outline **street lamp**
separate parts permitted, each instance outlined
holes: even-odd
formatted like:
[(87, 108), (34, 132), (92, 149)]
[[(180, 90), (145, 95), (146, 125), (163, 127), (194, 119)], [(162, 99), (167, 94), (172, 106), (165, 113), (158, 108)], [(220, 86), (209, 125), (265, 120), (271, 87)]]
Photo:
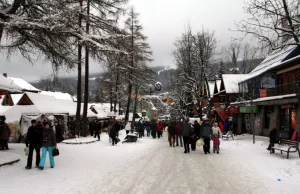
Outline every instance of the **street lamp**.
[(135, 92), (134, 107), (132, 120), (131, 127), (133, 128), (135, 121), (135, 117), (137, 106), (137, 105), (139, 90), (144, 83), (149, 82), (153, 82), (155, 83), (154, 87), (155, 85), (154, 91), (161, 91), (162, 87), (162, 83), (159, 82), (155, 80), (151, 79), (152, 80), (143, 80), (140, 84), (136, 85)]

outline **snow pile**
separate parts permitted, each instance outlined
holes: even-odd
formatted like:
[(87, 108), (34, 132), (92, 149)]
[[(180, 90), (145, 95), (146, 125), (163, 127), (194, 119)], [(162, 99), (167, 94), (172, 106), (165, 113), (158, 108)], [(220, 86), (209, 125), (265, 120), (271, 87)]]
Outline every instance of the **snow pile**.
[(93, 143), (99, 140), (97, 138), (89, 137), (79, 137), (81, 138), (68, 139), (63, 141), (62, 143), (69, 144), (86, 144)]
[(17, 154), (13, 153), (10, 151), (0, 151), (0, 166), (4, 165), (5, 164), (18, 161), (20, 158), (21, 157)]

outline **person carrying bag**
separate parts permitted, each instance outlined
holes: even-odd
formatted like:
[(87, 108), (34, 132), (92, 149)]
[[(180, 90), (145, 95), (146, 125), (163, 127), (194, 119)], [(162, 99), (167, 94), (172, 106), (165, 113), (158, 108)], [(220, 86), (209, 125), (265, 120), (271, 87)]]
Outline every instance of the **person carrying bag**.
[(44, 125), (44, 127), (42, 135), (43, 139), (42, 144), (42, 157), (38, 168), (41, 170), (45, 169), (44, 168), (46, 157), (47, 152), (49, 153), (49, 157), (50, 163), (51, 168), (54, 168), (55, 162), (54, 164), (53, 150), (56, 149), (56, 140), (55, 136), (54, 131), (51, 127), (50, 129), (50, 125), (47, 121)]

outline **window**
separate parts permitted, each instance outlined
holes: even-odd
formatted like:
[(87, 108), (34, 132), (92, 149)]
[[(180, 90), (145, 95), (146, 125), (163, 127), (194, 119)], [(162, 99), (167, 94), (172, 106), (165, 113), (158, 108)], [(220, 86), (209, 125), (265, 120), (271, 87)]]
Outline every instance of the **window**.
[(294, 89), (293, 85), (294, 86), (293, 82), (294, 84), (294, 75), (293, 74), (289, 74), (288, 73), (287, 78), (288, 86), (287, 84), (288, 91), (293, 91)]

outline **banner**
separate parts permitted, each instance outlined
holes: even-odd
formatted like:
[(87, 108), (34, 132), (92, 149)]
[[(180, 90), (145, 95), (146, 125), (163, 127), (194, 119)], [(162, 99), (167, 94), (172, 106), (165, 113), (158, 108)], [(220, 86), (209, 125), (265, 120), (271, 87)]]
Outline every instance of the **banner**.
[(219, 116), (224, 122), (226, 118), (225, 110), (223, 107), (222, 109), (219, 103), (215, 103), (214, 106), (215, 110)]

